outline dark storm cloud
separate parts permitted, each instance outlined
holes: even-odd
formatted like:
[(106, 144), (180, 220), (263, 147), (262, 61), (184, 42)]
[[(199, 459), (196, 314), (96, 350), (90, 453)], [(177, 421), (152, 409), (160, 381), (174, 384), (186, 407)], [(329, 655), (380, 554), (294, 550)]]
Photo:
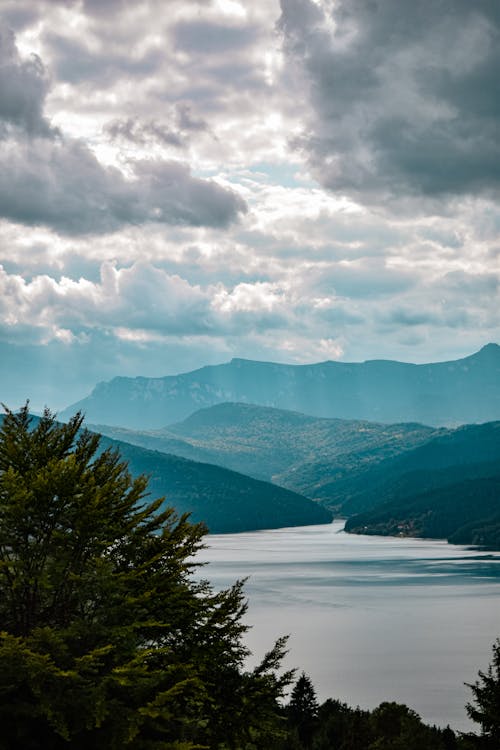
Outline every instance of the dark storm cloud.
[(30, 26), (38, 19), (40, 10), (29, 6), (24, 6), (18, 2), (2, 9), (2, 14), (3, 20), (9, 28), (20, 29)]
[(106, 16), (117, 13), (124, 10), (128, 6), (130, 5), (130, 0), (83, 0), (83, 8), (85, 12), (91, 15)]
[[(135, 0), (83, 0), (82, 7), (84, 13), (98, 18), (111, 16), (117, 13), (126, 11), (128, 9), (136, 10), (139, 3)], [(149, 5), (151, 10), (160, 15), (162, 9), (168, 9), (168, 4), (173, 4), (175, 0), (145, 0), (141, 0), (140, 6), (144, 7)], [(199, 5), (203, 7), (210, 3), (210, 0), (189, 0), (190, 4), (195, 6)], [(68, 0), (56, 0), (59, 2), (68, 2)], [(75, 0), (69, 0), (70, 3)]]
[(43, 63), (37, 55), (31, 55), (27, 60), (21, 60), (15, 42), (14, 34), (10, 29), (0, 26), (0, 126), (2, 122), (5, 136), (5, 124), (14, 125), (31, 134), (49, 134), (51, 129), (43, 113), (45, 99), (48, 88), (48, 82)]
[(178, 162), (145, 160), (135, 163), (135, 172), (138, 182), (138, 193), (144, 190), (148, 200), (148, 212), (154, 216), (156, 220), (168, 223), (186, 224), (195, 226), (202, 225), (224, 227), (236, 219), (238, 213), (246, 212), (246, 204), (236, 193), (219, 185), (212, 181), (193, 177), (187, 166)]
[(198, 226), (203, 225), (218, 227), (225, 226), (237, 218), (237, 214), (245, 210), (245, 203), (236, 194), (212, 181), (193, 177), (185, 164), (169, 161), (140, 161), (133, 164), (134, 177), (128, 181), (118, 169), (103, 166), (83, 143), (76, 141), (37, 139), (23, 144), (6, 142), (0, 145), (0, 215), (19, 223), (30, 225), (44, 225), (66, 234), (96, 234), (114, 231), (125, 225), (152, 222)]
[(323, 10), (311, 0), (281, 0), (282, 14), (280, 24), (289, 61), (303, 72), (313, 111), (304, 135), (295, 144), (306, 152), (318, 180), (328, 188), (379, 204), (389, 197), (419, 196), (433, 199), (444, 196), (498, 191), (500, 184), (500, 149), (499, 126), (500, 100), (500, 4), (495, 0), (443, 0), (401, 4), (401, 0), (342, 0), (324, 3)]

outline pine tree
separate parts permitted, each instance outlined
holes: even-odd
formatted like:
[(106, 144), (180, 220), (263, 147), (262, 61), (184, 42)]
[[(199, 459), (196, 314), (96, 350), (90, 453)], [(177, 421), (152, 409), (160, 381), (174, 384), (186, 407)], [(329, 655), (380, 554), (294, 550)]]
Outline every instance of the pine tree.
[(66, 424), (58, 424), (48, 409), (36, 424), (26, 406), (17, 414), (7, 409), (0, 430), (0, 720), (2, 748), (32, 750), (67, 748), (105, 750), (132, 747), (136, 750), (245, 747), (269, 748), (280, 731), (278, 700), (290, 676), (277, 676), (285, 644), (281, 639), (253, 672), (243, 670), (247, 652), (241, 640), (247, 627), (241, 622), (246, 609), (241, 582), (222, 592), (214, 592), (206, 582), (195, 581), (193, 557), (200, 548), (205, 529), (165, 507), (162, 499), (146, 502), (147, 478), (132, 479), (116, 451), (100, 449), (100, 438), (82, 428), (82, 417), (79, 413)]
[(293, 688), (287, 710), (290, 724), (296, 731), (302, 747), (306, 748), (310, 747), (315, 727), (318, 714), (318, 704), (314, 687), (309, 677), (303, 671)]
[(474, 741), (474, 745), (481, 748), (491, 748), (497, 750), (500, 746), (500, 638), (493, 645), (493, 658), (488, 668), (487, 672), (479, 671), (479, 680), (473, 685), (469, 685), (473, 694), (473, 700), (465, 706), (469, 717), (481, 726), (481, 733), (480, 737), (469, 736), (470, 741)]

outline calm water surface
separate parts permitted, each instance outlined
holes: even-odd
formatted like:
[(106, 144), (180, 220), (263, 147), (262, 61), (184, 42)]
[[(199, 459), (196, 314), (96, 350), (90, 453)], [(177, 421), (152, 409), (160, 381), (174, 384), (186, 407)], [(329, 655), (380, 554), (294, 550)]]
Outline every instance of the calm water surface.
[(478, 668), (485, 669), (490, 662), (491, 646), (500, 633), (500, 554), (475, 551), (438, 541), (347, 535), (342, 531), (343, 521), (327, 525), (224, 535), (209, 535), (208, 546), (197, 558), (210, 563), (201, 572), (217, 588), (229, 587), (237, 578), (249, 577), (245, 589), (249, 600), (248, 623), (252, 625), (246, 640), (255, 657), (261, 657), (279, 635), (290, 634), (288, 664), (308, 672), (321, 700), (331, 696), (361, 707), (374, 707), (386, 699), (408, 704), (429, 722), (464, 730), (471, 728), (463, 708), (471, 693), (463, 683), (476, 681)]

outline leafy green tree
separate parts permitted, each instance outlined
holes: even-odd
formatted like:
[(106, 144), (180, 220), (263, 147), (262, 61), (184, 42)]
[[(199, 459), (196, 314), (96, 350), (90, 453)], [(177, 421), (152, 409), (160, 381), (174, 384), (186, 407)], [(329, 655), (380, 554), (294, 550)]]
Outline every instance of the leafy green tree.
[(253, 671), (244, 671), (247, 651), (243, 645), (245, 603), (240, 582), (223, 592), (214, 592), (207, 583), (193, 580), (193, 557), (202, 545), (204, 528), (164, 507), (162, 499), (147, 503), (147, 478), (132, 479), (116, 451), (100, 449), (100, 437), (83, 429), (80, 413), (65, 424), (58, 424), (47, 409), (41, 419), (33, 420), (26, 405), (18, 414), (7, 409), (0, 430), (0, 733), (2, 748), (30, 750), (56, 750), (60, 748), (110, 750), (132, 747), (136, 750), (211, 748), (269, 748), (282, 731), (278, 701), (291, 676), (277, 674), (285, 643), (281, 639)]
[(488, 749), (493, 747), (497, 750), (500, 746), (500, 639), (497, 639), (493, 647), (493, 658), (486, 672), (479, 671), (479, 678), (474, 685), (469, 685), (473, 694), (473, 700), (465, 706), (469, 717), (481, 726), (481, 732), (480, 736), (469, 735), (468, 738), (471, 745), (475, 747)]

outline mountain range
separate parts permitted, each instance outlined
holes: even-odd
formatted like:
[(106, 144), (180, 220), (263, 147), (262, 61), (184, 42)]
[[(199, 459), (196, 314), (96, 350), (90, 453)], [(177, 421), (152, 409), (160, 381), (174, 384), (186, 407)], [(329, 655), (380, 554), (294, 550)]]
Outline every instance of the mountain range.
[(391, 425), (363, 421), (320, 418), (274, 408), (244, 404), (224, 403), (195, 412), (183, 421), (157, 431), (138, 431), (104, 425), (93, 425), (93, 429), (116, 440), (121, 440), (146, 448), (175, 454), (199, 461), (214, 463), (259, 479), (272, 482), (315, 499), (324, 501), (330, 499), (325, 488), (341, 477), (361, 470), (424, 443), (443, 430), (412, 423)]
[(88, 422), (139, 429), (158, 429), (184, 419), (196, 410), (225, 402), (242, 402), (301, 412), (312, 416), (373, 421), (386, 423), (417, 422), (434, 426), (451, 425), (500, 419), (500, 345), (488, 344), (476, 353), (458, 360), (425, 364), (412, 364), (386, 360), (374, 360), (358, 363), (330, 361), (307, 365), (292, 365), (237, 359), (225, 364), (209, 366), (187, 373), (158, 378), (138, 377), (117, 377), (110, 381), (98, 383), (90, 395), (61, 412), (60, 419), (66, 419), (78, 410), (84, 411)]
[(358, 533), (394, 534), (451, 538), (458, 534), (464, 541), (472, 543), (480, 537), (495, 545), (496, 528), (492, 524), (499, 512), (498, 529), (500, 542), (500, 421), (449, 428), (433, 428), (413, 423), (390, 425), (349, 420), (320, 419), (292, 412), (243, 404), (223, 404), (196, 412), (187, 419), (164, 430), (135, 432), (118, 428), (100, 426), (98, 430), (112, 436), (163, 450), (176, 444), (178, 449), (209, 456), (211, 461), (266, 479), (311, 498), (338, 515), (347, 516), (346, 530)]
[(500, 346), (491, 343), (473, 355), (453, 362), (419, 365), (377, 360), (355, 364), (331, 362), (300, 366), (238, 360), (180, 375), (161, 378), (119, 378), (97, 385), (90, 396), (59, 415), (66, 418), (79, 409), (86, 411), (88, 426), (104, 435), (103, 444), (117, 447), (129, 464), (131, 474), (148, 473), (152, 496), (162, 495), (180, 512), (190, 512), (194, 520), (203, 520), (213, 533), (330, 522), (333, 513), (347, 518), (346, 530), (353, 532), (443, 537), (453, 541), (500, 546)]

